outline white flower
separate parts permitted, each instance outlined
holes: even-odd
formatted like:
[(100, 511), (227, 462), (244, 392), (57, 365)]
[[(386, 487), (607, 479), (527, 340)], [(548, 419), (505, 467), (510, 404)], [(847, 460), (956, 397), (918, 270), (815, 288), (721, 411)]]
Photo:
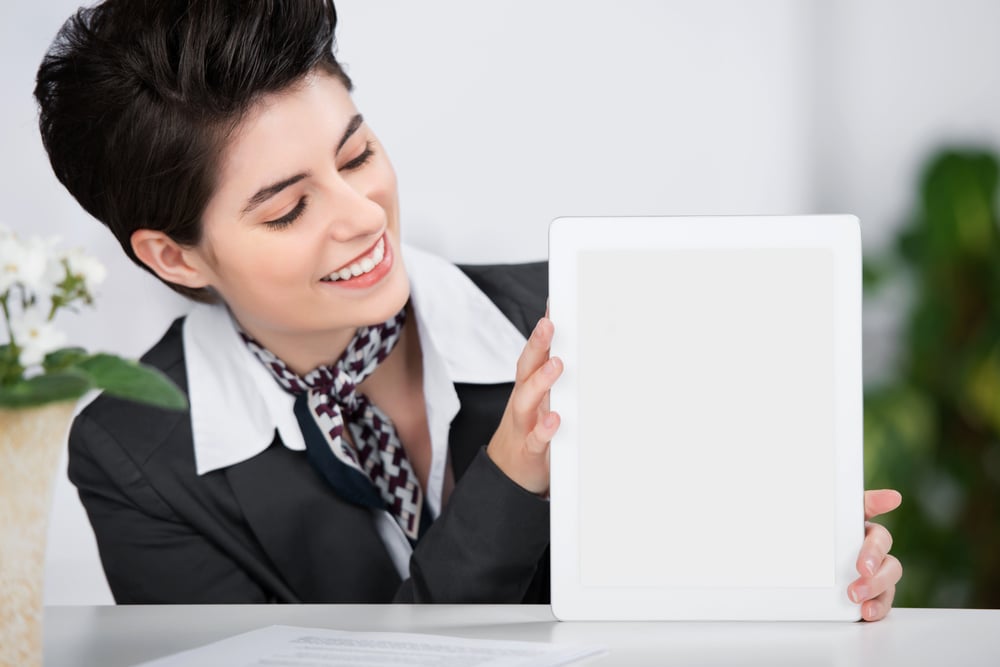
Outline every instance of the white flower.
[(14, 339), (20, 350), (20, 364), (26, 368), (41, 363), (45, 355), (64, 346), (66, 341), (66, 336), (47, 321), (42, 311), (38, 308), (29, 308), (19, 315), (13, 318), (10, 324)]
[(21, 283), (31, 294), (43, 287), (43, 280), (46, 274), (48, 246), (42, 239), (33, 238), (27, 242), (20, 241), (15, 235), (9, 234), (0, 235), (0, 295), (4, 294), (16, 283)]
[(43, 279), (44, 283), (50, 286), (50, 290), (54, 291), (60, 283), (66, 279), (67, 270), (63, 262), (61, 255), (56, 254), (48, 257), (47, 265)]
[(44, 240), (32, 239), (37, 243), (44, 246), (46, 254), (46, 266), (42, 277), (38, 283), (35, 292), (37, 303), (44, 304), (49, 304), (53, 295), (60, 290), (59, 286), (66, 278), (66, 269), (62, 261), (62, 253), (56, 251), (55, 247), (60, 239), (55, 236)]
[(85, 254), (81, 249), (75, 249), (66, 253), (64, 257), (69, 267), (70, 273), (75, 277), (83, 281), (87, 292), (92, 295), (95, 288), (103, 282), (107, 273), (105, 267), (95, 258)]

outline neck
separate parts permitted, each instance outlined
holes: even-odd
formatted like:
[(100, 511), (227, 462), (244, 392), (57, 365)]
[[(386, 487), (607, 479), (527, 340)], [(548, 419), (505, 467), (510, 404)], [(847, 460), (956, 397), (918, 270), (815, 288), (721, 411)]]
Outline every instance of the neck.
[(328, 365), (340, 358), (355, 334), (356, 330), (341, 330), (319, 334), (301, 335), (270, 331), (257, 331), (244, 327), (245, 331), (265, 348), (280, 359), (292, 371), (301, 377), (322, 365)]
[[(301, 377), (320, 366), (333, 364), (340, 358), (356, 334), (357, 328), (346, 329), (303, 335), (270, 330), (257, 331), (243, 326), (244, 330), (268, 350), (282, 360), (289, 369)], [(389, 374), (381, 371), (385, 368), (401, 372), (407, 372), (420, 367), (420, 350), (416, 326), (411, 307), (407, 305), (407, 316), (399, 339), (391, 352), (372, 376)]]
[(361, 382), (358, 388), (376, 404), (383, 406), (401, 391), (412, 394), (412, 389), (422, 387), (422, 357), (417, 325), (409, 304), (407, 316), (400, 338), (390, 354), (371, 375)]

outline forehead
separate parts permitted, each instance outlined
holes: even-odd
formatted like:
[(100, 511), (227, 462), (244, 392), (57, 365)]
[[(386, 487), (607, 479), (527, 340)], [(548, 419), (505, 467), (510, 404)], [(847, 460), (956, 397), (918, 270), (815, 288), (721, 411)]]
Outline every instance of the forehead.
[(255, 103), (231, 133), (221, 152), (216, 192), (218, 196), (236, 195), (248, 189), (252, 192), (269, 182), (312, 169), (320, 160), (329, 159), (345, 129), (357, 110), (344, 84), (338, 78), (322, 73), (313, 73), (291, 87), (276, 93), (267, 94)]

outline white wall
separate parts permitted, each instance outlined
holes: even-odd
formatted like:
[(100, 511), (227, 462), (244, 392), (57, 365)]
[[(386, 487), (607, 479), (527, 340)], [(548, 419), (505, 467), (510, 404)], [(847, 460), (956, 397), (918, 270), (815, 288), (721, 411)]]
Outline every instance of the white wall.
[[(987, 147), (1000, 153), (1000, 3), (995, 0), (837, 0), (817, 4), (817, 79), (814, 86), (813, 105), (818, 131), (813, 147), (815, 208), (822, 210), (841, 210), (856, 213), (862, 220), (863, 242), (868, 252), (884, 251), (913, 210), (920, 167), (933, 151), (945, 145)], [(906, 285), (897, 283), (865, 301), (864, 359), (866, 380), (874, 383), (891, 369), (903, 312), (908, 303)]]
[[(547, 221), (559, 215), (854, 211), (863, 216), (866, 237), (883, 238), (906, 204), (914, 162), (950, 128), (970, 136), (997, 139), (1000, 99), (993, 65), (1000, 60), (988, 26), (1000, 25), (1000, 2), (963, 0), (941, 3), (774, 0), (630, 0), (614, 3), (512, 0), (494, 3), (341, 0), (339, 54), (356, 83), (356, 101), (389, 150), (400, 179), (404, 238), (458, 261), (512, 261), (545, 257)], [(62, 21), (77, 4), (76, 0), (47, 0), (43, 3), (5, 3), (0, 10), (0, 203), (0, 220), (25, 233), (56, 233), (102, 257), (112, 274), (95, 310), (64, 317), (61, 323), (85, 346), (136, 355), (153, 343), (172, 317), (183, 311), (184, 303), (125, 260), (112, 237), (78, 208), (51, 175), (38, 138), (31, 92), (35, 67)], [(86, 520), (61, 464), (50, 533), (46, 600), (51, 603), (110, 601)]]
[(800, 211), (808, 207), (808, 129), (802, 103), (810, 65), (801, 57), (807, 43), (800, 27), (808, 22), (809, 4), (794, 0), (743, 2), (738, 0), (595, 2), (512, 0), (494, 3), (366, 1), (339, 2), (341, 56), (357, 83), (355, 99), (390, 149), (399, 173), (406, 235), (457, 259), (471, 261), (540, 258), (546, 254), (546, 223), (558, 215)]
[(1000, 4), (994, 0), (841, 0), (819, 4), (818, 19), (823, 28), (823, 48), (819, 50), (822, 79), (815, 89), (815, 109), (822, 132), (816, 135), (815, 153), (818, 172), (816, 195), (817, 206), (849, 206), (864, 222), (865, 243), (872, 249), (883, 248), (911, 210), (920, 165), (936, 147), (946, 144), (1000, 147)]

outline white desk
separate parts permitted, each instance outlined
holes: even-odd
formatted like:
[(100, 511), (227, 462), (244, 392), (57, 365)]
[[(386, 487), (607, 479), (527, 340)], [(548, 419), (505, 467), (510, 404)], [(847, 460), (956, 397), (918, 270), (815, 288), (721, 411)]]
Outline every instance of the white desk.
[(716, 665), (807, 666), (870, 666), (1000, 667), (1000, 611), (894, 609), (886, 620), (874, 623), (557, 623), (547, 606), (266, 605), (226, 606), (146, 606), (46, 607), (45, 614), (46, 667), (123, 667), (194, 647), (266, 625), (279, 624), (350, 630), (421, 632), (475, 638), (508, 639), (606, 645), (608, 654), (577, 663), (588, 666), (682, 665), (686, 667)]

